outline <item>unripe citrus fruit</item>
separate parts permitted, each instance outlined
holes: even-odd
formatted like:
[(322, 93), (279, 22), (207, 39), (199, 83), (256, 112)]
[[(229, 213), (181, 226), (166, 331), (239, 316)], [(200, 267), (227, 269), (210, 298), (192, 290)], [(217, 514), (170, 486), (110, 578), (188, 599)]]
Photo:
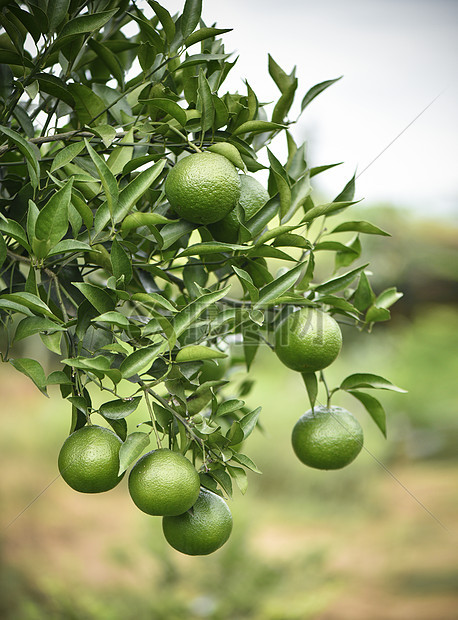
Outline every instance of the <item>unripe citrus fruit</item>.
[(158, 449), (148, 453), (139, 459), (130, 472), (128, 485), (130, 494), (137, 507), (144, 512), (151, 515), (178, 515), (189, 509), (195, 502), (199, 494), (200, 484), (199, 475), (190, 461), (180, 453), (167, 449)]
[(308, 411), (301, 417), (293, 428), (292, 437), (292, 443), (295, 453), (301, 462), (311, 467), (328, 470), (341, 468), (352, 462), (363, 448), (363, 432), (361, 426), (354, 416), (344, 409), (339, 407), (316, 407)]
[(191, 222), (199, 224), (210, 224), (222, 219), (235, 207), (240, 196), (240, 180), (235, 167), (228, 159), (221, 155), (214, 153), (197, 153), (183, 158), (169, 171), (165, 185), (165, 192), (168, 200), (173, 209), (183, 218)]
[(329, 366), (336, 358), (340, 351), (342, 344), (342, 336), (338, 323), (329, 315), (319, 310), (306, 307), (292, 313), (279, 325), (275, 332), (275, 351), (279, 358), (285, 365), (293, 370), (301, 372), (313, 372)]
[[(247, 175), (239, 175), (241, 184), (240, 197), (238, 203), (243, 209), (245, 216), (245, 220), (248, 220), (256, 214), (269, 199), (269, 195), (265, 188), (254, 177)], [(238, 239), (240, 224), (236, 214), (236, 209), (234, 209), (218, 222), (208, 227), (214, 239), (228, 243), (236, 243)]]
[(232, 515), (225, 501), (219, 496), (205, 489), (202, 489), (197, 500), (191, 509), (181, 515), (163, 518), (163, 532), (168, 543), (177, 550), (188, 555), (207, 555), (219, 549), (228, 539), (232, 530)]
[(75, 490), (84, 493), (95, 493), (108, 491), (116, 486), (124, 476), (118, 476), (119, 466), (119, 452), (122, 442), (117, 435), (108, 429), (98, 426), (85, 426), (72, 433), (65, 441), (60, 451), (58, 459), (58, 467), (64, 481)]

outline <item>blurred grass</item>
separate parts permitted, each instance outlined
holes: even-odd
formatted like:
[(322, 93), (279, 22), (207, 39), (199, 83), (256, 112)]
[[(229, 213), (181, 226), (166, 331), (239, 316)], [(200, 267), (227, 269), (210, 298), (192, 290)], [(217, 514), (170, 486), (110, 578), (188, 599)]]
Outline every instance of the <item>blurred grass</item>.
[[(387, 442), (357, 402), (346, 394), (334, 401), (357, 414), (365, 430), (366, 449), (350, 467), (337, 472), (319, 472), (300, 465), (290, 449), (290, 431), (297, 418), (309, 407), (301, 377), (285, 369), (271, 352), (263, 349), (253, 368), (258, 382), (248, 400), (252, 406), (263, 405), (262, 432), (254, 433), (246, 448), (264, 475), (249, 474), (250, 485), (245, 498), (236, 492), (232, 507), (235, 525), (231, 541), (212, 557), (188, 558), (168, 548), (162, 536), (160, 521), (136, 511), (127, 493), (126, 479), (112, 492), (98, 496), (77, 495), (58, 478), (0, 537), (0, 616), (6, 620), (73, 619), (77, 620), (168, 619), (339, 620), (416, 618), (449, 620), (456, 617), (456, 581), (458, 566), (451, 533), (443, 529), (375, 460), (379, 460), (441, 521), (452, 530), (456, 521), (457, 436), (456, 397), (458, 318), (449, 308), (430, 306), (412, 318), (399, 317), (388, 330), (382, 326), (371, 335), (344, 333), (344, 351), (327, 375), (330, 386), (336, 385), (348, 374), (359, 371), (379, 373), (409, 390), (409, 395), (378, 393), (387, 409), (389, 437)], [(69, 428), (69, 412), (56, 390), (46, 400), (30, 382), (5, 364), (0, 370), (3, 415), (0, 438), (0, 497), (3, 529), (57, 475), (56, 456)], [(142, 412), (133, 415), (130, 425), (143, 418)], [(244, 379), (243, 372), (233, 378)]]

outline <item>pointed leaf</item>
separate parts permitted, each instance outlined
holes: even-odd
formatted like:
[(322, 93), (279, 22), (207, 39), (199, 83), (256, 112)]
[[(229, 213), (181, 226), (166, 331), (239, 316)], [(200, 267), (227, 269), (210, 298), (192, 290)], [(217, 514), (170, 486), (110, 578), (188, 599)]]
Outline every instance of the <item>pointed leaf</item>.
[(371, 395), (366, 393), (354, 390), (349, 390), (347, 391), (360, 401), (366, 409), (384, 436), (386, 437), (386, 415), (382, 405), (378, 400)]
[(118, 475), (120, 475), (125, 472), (128, 468), (142, 453), (150, 444), (150, 438), (149, 434), (141, 432), (135, 432), (128, 435), (120, 449), (119, 456), (120, 465)]
[(312, 410), (315, 404), (318, 392), (318, 383), (317, 378), (315, 373), (311, 372), (303, 372), (302, 375), (309, 399)]
[(377, 375), (365, 373), (359, 373), (348, 376), (341, 384), (339, 389), (346, 390), (361, 388), (383, 389), (402, 393), (406, 393), (407, 391), (398, 387), (382, 377)]
[(10, 363), (20, 372), (30, 378), (42, 393), (47, 396), (46, 387), (46, 376), (40, 363), (34, 359), (26, 358), (19, 358), (15, 359), (9, 359)]
[(350, 221), (346, 222), (343, 222), (327, 234), (335, 234), (333, 233), (352, 231), (359, 232), (367, 234), (372, 234), (386, 236), (391, 236), (390, 234), (384, 231), (378, 227), (366, 221)]
[(183, 347), (178, 353), (175, 359), (177, 363), (203, 360), (214, 359), (226, 358), (227, 354), (215, 349), (201, 345), (188, 345), (190, 346)]
[(68, 210), (70, 202), (73, 180), (72, 178), (67, 181), (65, 185), (55, 193), (41, 210), (37, 218), (35, 226), (35, 235), (38, 240), (44, 242), (48, 251), (54, 247), (66, 234), (68, 227)]
[(255, 309), (261, 307), (265, 304), (273, 302), (291, 288), (292, 288), (300, 276), (304, 267), (304, 263), (299, 263), (289, 271), (265, 286), (260, 291), (259, 299), (254, 306)]
[(106, 418), (113, 419), (120, 419), (126, 417), (135, 411), (140, 403), (142, 396), (138, 396), (128, 399), (117, 399), (102, 404), (99, 410), (102, 415)]
[(301, 104), (301, 112), (310, 104), (313, 99), (330, 86), (336, 82), (341, 79), (342, 75), (339, 78), (328, 80), (318, 84), (309, 89), (309, 90), (304, 97)]

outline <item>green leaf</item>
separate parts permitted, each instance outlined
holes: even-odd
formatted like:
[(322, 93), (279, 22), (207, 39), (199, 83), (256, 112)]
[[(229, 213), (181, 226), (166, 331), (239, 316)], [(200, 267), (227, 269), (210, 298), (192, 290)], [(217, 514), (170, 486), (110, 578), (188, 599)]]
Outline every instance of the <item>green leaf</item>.
[(92, 319), (92, 322), (103, 322), (123, 328), (128, 328), (130, 325), (128, 318), (119, 312), (113, 311), (109, 311), (98, 316)]
[(129, 399), (116, 399), (102, 404), (99, 411), (105, 418), (114, 419), (119, 419), (127, 417), (135, 411), (140, 403), (142, 398), (140, 395)]
[(57, 321), (59, 321), (58, 317), (54, 315), (46, 304), (36, 295), (26, 292), (16, 292), (18, 293), (4, 294), (1, 299), (8, 300), (15, 303), (20, 304), (39, 314), (41, 314)]
[(220, 290), (210, 293), (206, 293), (193, 301), (176, 315), (172, 324), (176, 335), (178, 337), (191, 326), (200, 315), (210, 306), (225, 296), (230, 289), (230, 285)]
[(68, 210), (70, 202), (73, 180), (71, 177), (60, 190), (57, 191), (40, 211), (37, 218), (35, 226), (35, 236), (42, 245), (37, 245), (37, 257), (42, 258), (63, 238), (67, 231), (68, 227)]
[(195, 244), (190, 246), (185, 250), (178, 255), (181, 257), (196, 255), (202, 255), (213, 254), (219, 252), (231, 252), (239, 250), (245, 250), (248, 248), (246, 246), (242, 245), (210, 241), (212, 242), (204, 242)]
[(232, 136), (235, 136), (246, 133), (256, 133), (271, 132), (280, 130), (286, 128), (286, 126), (281, 124), (275, 123), (269, 121), (257, 120), (253, 120), (251, 121), (247, 121), (243, 123), (233, 131)]
[(116, 137), (117, 135), (117, 131), (113, 126), (109, 125), (100, 124), (95, 127), (91, 130), (98, 136), (102, 139), (103, 144), (108, 148)]
[(161, 238), (163, 239), (162, 250), (166, 250), (178, 240), (189, 233), (196, 228), (196, 225), (191, 223), (184, 220), (180, 220), (171, 223), (164, 226), (160, 232)]
[(183, 347), (178, 353), (176, 357), (176, 362), (180, 363), (194, 361), (212, 359), (226, 358), (227, 354), (215, 349), (201, 345), (188, 345), (190, 346)]
[(51, 334), (44, 334), (40, 333), (39, 335), (44, 345), (52, 352), (60, 356), (62, 353), (61, 346), (62, 334), (59, 332), (55, 332)]
[(151, 367), (152, 364), (156, 357), (165, 350), (167, 346), (165, 342), (162, 342), (157, 345), (136, 350), (124, 359), (119, 368), (123, 377), (127, 379)]
[(229, 58), (230, 54), (226, 54), (218, 53), (214, 54), (208, 53), (204, 53), (202, 54), (198, 54), (192, 55), (187, 58), (183, 61), (179, 67), (181, 69), (203, 63), (206, 63), (214, 61), (223, 61)]
[(97, 125), (104, 124), (105, 126), (107, 117), (106, 112), (106, 105), (103, 100), (88, 87), (82, 84), (76, 83), (71, 83), (66, 85), (75, 101), (75, 110), (81, 125), (91, 125), (93, 121)]
[(220, 404), (216, 412), (216, 416), (224, 416), (239, 410), (245, 405), (245, 401), (238, 399), (230, 399)]
[(257, 424), (259, 416), (261, 412), (261, 407), (259, 407), (254, 410), (246, 415), (239, 421), (241, 429), (243, 430), (245, 440), (253, 431)]
[(250, 299), (253, 303), (257, 302), (259, 298), (259, 293), (258, 289), (255, 285), (250, 275), (244, 270), (237, 267), (233, 265), (232, 268), (241, 282), (244, 287), (248, 292)]
[[(119, 193), (118, 203), (114, 218), (115, 223), (122, 221), (140, 198), (145, 193), (160, 174), (165, 166), (166, 160), (163, 159), (147, 169), (143, 171), (137, 176), (124, 188)], [(95, 234), (100, 233), (110, 220), (110, 215), (107, 203), (103, 203), (98, 210), (95, 219)]]
[(208, 472), (210, 476), (216, 480), (226, 494), (230, 497), (232, 497), (232, 482), (231, 478), (227, 472), (223, 469), (215, 469)]
[(377, 375), (364, 373), (359, 373), (357, 374), (353, 374), (347, 377), (341, 384), (339, 388), (346, 391), (348, 390), (360, 388), (364, 388), (383, 389), (402, 393), (406, 393), (407, 391), (398, 387), (382, 377)]
[(113, 430), (119, 437), (123, 441), (125, 441), (127, 437), (127, 424), (125, 419), (114, 420), (108, 418), (106, 420)]
[(117, 182), (113, 174), (102, 157), (94, 150), (86, 139), (84, 139), (85, 144), (88, 152), (99, 174), (99, 177), (102, 183), (108, 206), (111, 215), (113, 215), (117, 206), (118, 196), (119, 195)]
[(181, 18), (181, 32), (185, 38), (192, 34), (198, 24), (200, 20), (202, 9), (202, 0), (186, 0)]
[(79, 252), (84, 252), (91, 251), (92, 247), (86, 243), (79, 241), (71, 239), (64, 239), (58, 243), (49, 251), (48, 256), (51, 256), (59, 254)]
[(159, 109), (165, 112), (177, 121), (183, 128), (186, 124), (187, 120), (186, 111), (171, 99), (161, 98), (152, 98), (154, 99), (141, 100), (142, 102)]
[(74, 286), (76, 286), (96, 310), (100, 313), (108, 312), (114, 310), (115, 303), (107, 292), (102, 288), (92, 284), (83, 282), (74, 282)]
[(79, 142), (76, 142), (64, 148), (57, 153), (52, 163), (51, 168), (51, 173), (58, 169), (69, 163), (83, 150), (85, 145), (83, 141)]
[(367, 310), (365, 318), (366, 323), (370, 323), (379, 322), (390, 320), (391, 316), (390, 311), (385, 308), (380, 308), (375, 305), (373, 305)]
[(122, 88), (124, 83), (124, 71), (118, 58), (109, 48), (93, 38), (88, 39), (88, 46), (95, 52), (97, 56), (106, 66), (112, 75), (117, 81), (119, 86)]
[(233, 145), (229, 143), (225, 142), (218, 142), (205, 149), (208, 151), (220, 154), (229, 159), (233, 165), (242, 170), (247, 170), (245, 165), (238, 149)]
[(303, 372), (302, 375), (307, 392), (312, 410), (315, 404), (318, 392), (318, 383), (317, 378), (315, 373), (311, 372)]
[(368, 266), (368, 263), (360, 267), (354, 269), (340, 276), (331, 279), (315, 287), (315, 291), (318, 293), (324, 293), (326, 294), (335, 292), (341, 290), (345, 289), (356, 277), (356, 276)]
[(197, 93), (198, 91), (197, 108), (201, 115), (201, 131), (205, 132), (209, 130), (213, 127), (215, 116), (215, 110), (211, 90), (202, 68), (199, 69), (198, 82)]
[(390, 234), (384, 231), (378, 227), (366, 221), (350, 221), (346, 222), (343, 222), (327, 234), (332, 234), (342, 232), (352, 231), (359, 232), (367, 234), (372, 234), (386, 236), (391, 236)]
[(247, 220), (242, 228), (241, 237), (243, 242), (247, 241), (257, 236), (265, 227), (278, 213), (280, 206), (280, 202), (278, 196), (274, 196), (251, 218)]
[(175, 34), (175, 24), (168, 10), (161, 5), (155, 0), (148, 0), (148, 3), (154, 11), (162, 25), (165, 33), (167, 41), (170, 43), (173, 41)]
[(160, 224), (165, 224), (170, 222), (171, 220), (162, 215), (155, 213), (134, 212), (128, 215), (123, 221), (121, 227), (121, 232), (125, 235), (131, 231), (143, 226), (154, 227)]
[(359, 280), (358, 285), (355, 292), (353, 301), (355, 306), (358, 310), (362, 312), (366, 310), (375, 300), (375, 295), (368, 280), (367, 276), (363, 270), (360, 276)]
[(176, 307), (166, 298), (157, 293), (135, 293), (132, 297), (132, 301), (136, 301), (148, 306), (154, 306), (158, 305), (168, 310), (173, 313), (176, 313), (177, 311)]
[(68, 89), (66, 84), (58, 77), (47, 73), (38, 73), (36, 78), (40, 87), (40, 92), (44, 92), (62, 101), (72, 108), (75, 104), (75, 101)]
[(232, 29), (223, 29), (212, 27), (204, 27), (189, 35), (184, 42), (186, 47), (189, 47), (194, 44), (201, 41), (211, 37), (215, 37), (222, 34), (232, 31)]
[(0, 231), (4, 233), (8, 236), (12, 238), (16, 241), (27, 250), (30, 251), (30, 247), (27, 241), (26, 233), (21, 225), (16, 221), (11, 219), (7, 219), (7, 221), (0, 219)]
[(47, 396), (46, 387), (46, 376), (40, 363), (34, 359), (26, 358), (9, 359), (13, 367), (20, 372), (30, 378), (42, 393)]
[(43, 332), (65, 331), (65, 328), (58, 324), (48, 318), (42, 317), (37, 317), (27, 317), (18, 324), (14, 337), (15, 342), (38, 333)]
[(348, 392), (361, 402), (385, 437), (386, 437), (386, 415), (382, 405), (378, 400), (371, 395), (366, 393), (354, 390), (348, 390)]
[(396, 287), (391, 287), (382, 292), (377, 298), (374, 305), (378, 308), (384, 308), (386, 309), (390, 307), (403, 296), (403, 293), (397, 291)]
[(340, 162), (338, 163), (320, 166), (312, 167), (310, 170), (310, 176), (311, 178), (327, 170), (342, 164), (344, 162)]
[(238, 487), (242, 494), (245, 494), (248, 486), (248, 481), (246, 471), (239, 467), (234, 467), (227, 465), (227, 469), (230, 475), (235, 481)]
[(131, 259), (120, 243), (119, 243), (116, 238), (113, 240), (110, 257), (113, 269), (113, 274), (117, 280), (123, 276), (125, 283), (129, 283), (133, 276), (132, 263)]
[(49, 30), (51, 32), (55, 32), (57, 28), (62, 22), (65, 18), (67, 14), (70, 4), (70, 0), (49, 0), (47, 4), (46, 13), (48, 18)]
[(60, 47), (67, 42), (64, 39), (77, 35), (98, 31), (117, 13), (118, 9), (116, 9), (80, 16), (70, 20), (65, 24), (56, 41), (55, 46)]
[(305, 214), (301, 221), (302, 223), (309, 222), (323, 215), (329, 215), (336, 212), (339, 212), (356, 203), (351, 201), (338, 202), (334, 202), (321, 205), (317, 205), (309, 209)]
[(62, 371), (52, 371), (48, 376), (46, 381), (47, 385), (72, 385), (71, 379)]
[(309, 90), (304, 97), (301, 104), (301, 112), (310, 104), (313, 99), (330, 86), (342, 78), (342, 75), (338, 78), (328, 80), (318, 84), (309, 89)]
[(259, 308), (268, 303), (272, 303), (292, 287), (293, 287), (300, 276), (302, 271), (304, 268), (304, 263), (300, 263), (275, 280), (265, 286), (260, 290), (259, 299), (254, 306), (255, 309)]
[(341, 193), (332, 201), (335, 203), (353, 201), (355, 192), (355, 185), (356, 173), (345, 186)]
[(141, 432), (135, 432), (128, 435), (120, 449), (119, 456), (120, 465), (118, 475), (120, 475), (125, 472), (128, 468), (142, 453), (150, 444), (150, 438), (149, 434)]
[(232, 456), (231, 460), (235, 461), (254, 472), (257, 473), (261, 474), (262, 473), (252, 460), (247, 456), (241, 453), (236, 453)]
[(0, 131), (4, 134), (15, 144), (26, 159), (27, 168), (29, 173), (31, 184), (33, 188), (37, 188), (39, 184), (40, 174), (40, 167), (38, 159), (39, 157), (39, 151), (29, 143), (20, 135), (11, 129), (0, 125)]

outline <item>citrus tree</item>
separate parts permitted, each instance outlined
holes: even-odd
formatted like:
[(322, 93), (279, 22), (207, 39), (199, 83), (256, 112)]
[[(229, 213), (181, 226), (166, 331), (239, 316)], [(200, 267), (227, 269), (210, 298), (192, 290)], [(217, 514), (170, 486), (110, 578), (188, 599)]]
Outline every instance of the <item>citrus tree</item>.
[[(302, 373), (311, 409), (295, 426), (292, 446), (303, 463), (329, 470), (347, 465), (362, 449), (362, 430), (351, 414), (330, 404), (334, 394), (345, 390), (362, 403), (384, 435), (386, 430), (384, 409), (368, 389), (399, 389), (382, 377), (353, 371), (336, 386), (328, 386), (323, 371), (338, 356), (342, 343), (339, 321), (363, 330), (390, 317), (389, 308), (401, 295), (393, 288), (374, 294), (361, 255), (360, 234), (388, 235), (370, 222), (342, 218), (333, 226), (332, 216), (345, 213), (355, 202), (355, 177), (330, 202), (320, 203), (312, 192), (313, 178), (337, 164), (309, 166), (304, 144), (296, 145), (292, 129), (309, 104), (336, 79), (321, 82), (303, 94), (295, 119), (290, 118), (298, 86), (295, 70), (288, 74), (269, 55), (268, 70), (280, 93), (274, 105), (265, 105), (246, 81), (242, 93), (225, 91), (224, 82), (237, 60), (225, 50), (221, 37), (229, 30), (206, 25), (201, 18), (201, 0), (186, 0), (182, 13), (174, 16), (154, 0), (141, 7), (128, 0), (39, 0), (24, 2), (0, 1), (0, 317), (3, 328), (2, 360), (30, 378), (45, 396), (49, 385), (58, 385), (71, 417), (70, 433), (59, 454), (59, 470), (70, 486), (84, 493), (113, 489), (130, 465), (129, 490), (136, 505), (147, 514), (163, 515), (166, 540), (185, 554), (211, 553), (227, 540), (233, 523), (223, 497), (232, 495), (233, 482), (245, 493), (248, 469), (257, 472), (245, 442), (257, 425), (261, 408), (250, 410), (245, 403), (253, 379), (232, 380), (232, 369), (243, 364), (249, 372), (260, 346), (269, 346), (292, 371)], [(21, 342), (37, 334), (46, 348), (60, 357), (60, 369), (45, 374), (43, 358), (20, 357)], [(144, 400), (148, 418), (131, 428), (128, 418)], [(321, 275), (315, 277), (315, 265), (322, 261)]]

